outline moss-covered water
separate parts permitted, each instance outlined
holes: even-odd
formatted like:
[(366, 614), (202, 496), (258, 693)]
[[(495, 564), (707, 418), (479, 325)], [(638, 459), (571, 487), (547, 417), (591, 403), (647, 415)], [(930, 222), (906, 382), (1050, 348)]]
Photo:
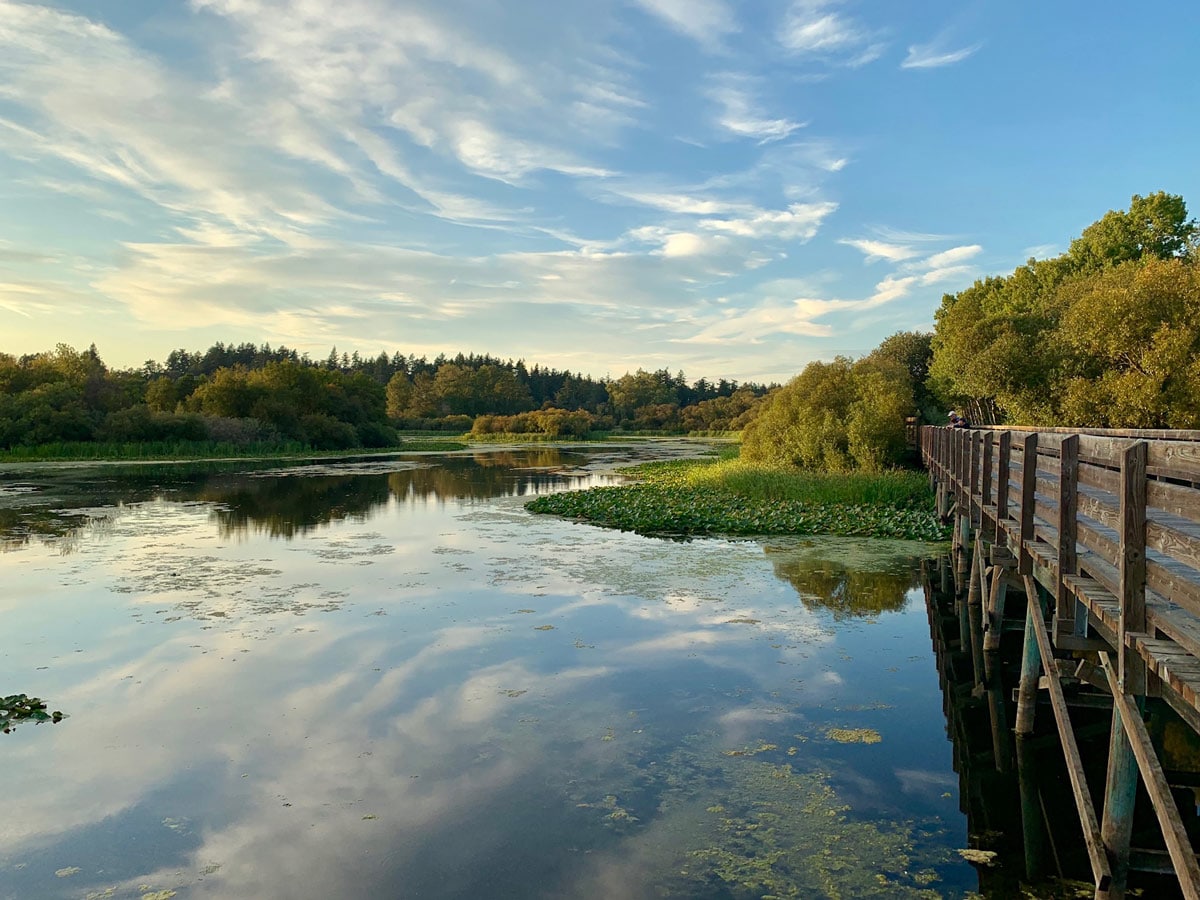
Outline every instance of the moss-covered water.
[(408, 457), (257, 471), (79, 468), (8, 472), (0, 500), (0, 582), (6, 639), (0, 647), (0, 695), (27, 694), (69, 714), (59, 724), (27, 722), (0, 737), (8, 812), (0, 821), (0, 898), (232, 898), (423, 897), (563, 898), (961, 897), (979, 883), (959, 851), (968, 845), (915, 571), (926, 546), (855, 539), (660, 540), (531, 515), (522, 502), (537, 493), (608, 483), (604, 468), (659, 453), (695, 452), (683, 446)]

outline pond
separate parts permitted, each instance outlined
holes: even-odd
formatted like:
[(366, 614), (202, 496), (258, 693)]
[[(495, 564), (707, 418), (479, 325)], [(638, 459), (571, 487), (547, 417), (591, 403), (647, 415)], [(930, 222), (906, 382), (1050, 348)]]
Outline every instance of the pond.
[(538, 898), (961, 897), (979, 886), (978, 873), (955, 851), (968, 846), (917, 569), (930, 545), (857, 539), (673, 540), (648, 538), (530, 514), (523, 503), (540, 493), (615, 482), (615, 464), (696, 451), (695, 445), (642, 444), (575, 450), (545, 448), (379, 458), (290, 466), (51, 466), (4, 473), (0, 482), (0, 607), (6, 623), (0, 653), (0, 696), (27, 692), (66, 714), (58, 724), (23, 721), (0, 737), (5, 813), (0, 822), (0, 898)]

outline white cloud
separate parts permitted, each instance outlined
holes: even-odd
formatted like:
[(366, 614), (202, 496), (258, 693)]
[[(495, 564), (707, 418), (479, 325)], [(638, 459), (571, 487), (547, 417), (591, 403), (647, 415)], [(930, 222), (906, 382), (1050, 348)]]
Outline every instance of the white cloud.
[(727, 131), (737, 136), (755, 138), (765, 143), (784, 139), (807, 124), (784, 118), (773, 118), (760, 110), (751, 92), (752, 84), (748, 79), (726, 75), (720, 79), (721, 83), (709, 91), (709, 97), (722, 108), (716, 122)]
[(633, 0), (636, 4), (678, 32), (707, 47), (713, 47), (719, 44), (722, 38), (739, 30), (736, 19), (730, 7), (722, 0)]
[(918, 68), (934, 68), (947, 66), (955, 64), (968, 58), (982, 47), (982, 43), (978, 43), (965, 47), (953, 50), (944, 50), (938, 42), (920, 45), (913, 45), (908, 48), (908, 54), (901, 64), (901, 68), (909, 69)]
[(778, 36), (780, 43), (794, 54), (836, 59), (849, 66), (862, 66), (880, 57), (886, 45), (854, 19), (837, 12), (838, 0), (794, 0), (784, 20)]
[(840, 243), (856, 248), (865, 254), (866, 261), (885, 260), (895, 262), (906, 260), (919, 255), (919, 251), (910, 246), (869, 239), (841, 239)]
[(786, 210), (764, 210), (742, 218), (720, 219), (705, 219), (699, 223), (702, 228), (758, 239), (770, 237), (787, 241), (806, 241), (815, 236), (823, 220), (839, 208), (835, 202), (792, 203)]
[(924, 260), (923, 264), (932, 269), (942, 268), (958, 264), (977, 255), (982, 251), (982, 247), (977, 244), (956, 247), (931, 255)]

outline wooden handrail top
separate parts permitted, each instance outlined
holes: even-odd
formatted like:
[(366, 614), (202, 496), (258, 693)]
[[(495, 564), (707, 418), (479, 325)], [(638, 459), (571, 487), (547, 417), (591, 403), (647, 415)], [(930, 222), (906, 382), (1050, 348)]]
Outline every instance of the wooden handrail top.
[[(1200, 442), (1200, 430), (1176, 429), (1132, 429), (1110, 428), (1092, 428), (1049, 426), (1009, 425), (978, 425), (969, 430), (992, 431), (1004, 431), (1024, 433), (1055, 434), (1068, 435), (1072, 434), (1089, 435), (1099, 437), (1195, 442)], [(950, 428), (952, 426), (931, 426), (935, 427)]]

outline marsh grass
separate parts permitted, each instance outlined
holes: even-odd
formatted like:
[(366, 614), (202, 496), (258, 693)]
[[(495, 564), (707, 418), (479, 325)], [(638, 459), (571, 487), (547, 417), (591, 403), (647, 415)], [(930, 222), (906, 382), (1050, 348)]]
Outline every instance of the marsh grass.
[(653, 463), (633, 468), (627, 472), (648, 483), (689, 486), (728, 492), (748, 500), (767, 502), (781, 500), (818, 504), (880, 505), (901, 508), (921, 507), (928, 504), (930, 497), (926, 476), (919, 472), (896, 470), (873, 473), (858, 472), (844, 473), (814, 472), (747, 462), (727, 454), (715, 460), (690, 460)]
[(602, 525), (645, 534), (686, 535), (716, 534), (733, 535), (829, 534), (885, 537), (930, 541), (946, 540), (948, 530), (937, 519), (925, 476), (918, 472), (890, 471), (875, 473), (821, 473), (746, 462), (734, 457), (736, 449), (728, 448), (713, 459), (656, 462), (619, 470), (638, 480), (634, 484), (543, 496), (526, 505), (533, 512), (559, 514)]

